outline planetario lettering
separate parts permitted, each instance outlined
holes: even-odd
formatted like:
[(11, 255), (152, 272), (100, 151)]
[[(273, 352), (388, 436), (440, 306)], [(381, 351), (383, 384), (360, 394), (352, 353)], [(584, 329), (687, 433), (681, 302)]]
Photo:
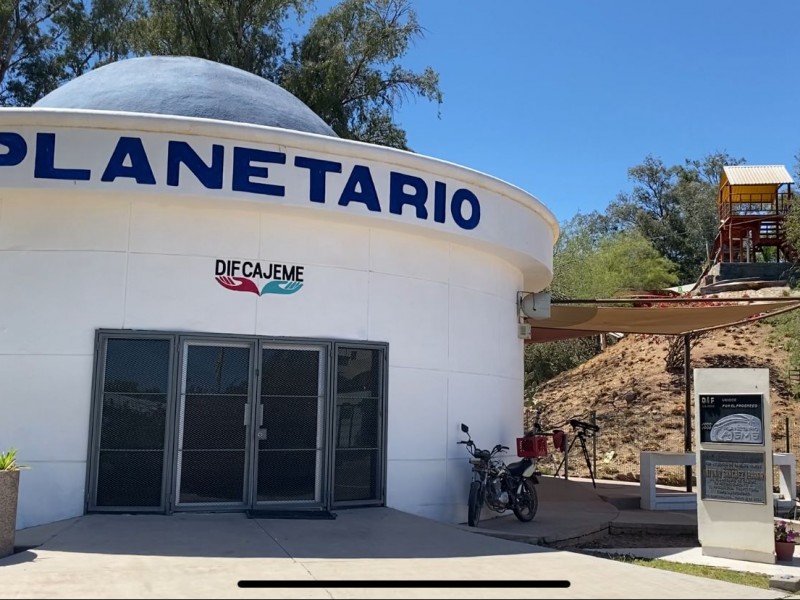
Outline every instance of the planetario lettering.
[[(283, 197), (287, 195), (286, 186), (262, 181), (269, 178), (269, 164), (286, 165), (287, 153), (237, 146), (232, 146), (231, 175), (225, 178), (225, 145), (211, 143), (209, 165), (186, 141), (164, 140), (167, 147), (160, 152), (166, 156), (165, 176), (163, 180), (167, 186), (180, 187), (182, 166), (206, 189), (223, 189), (223, 182), (230, 180), (229, 191)], [(141, 137), (122, 136), (116, 140), (107, 162), (98, 169), (57, 167), (55, 163), (57, 137), (55, 133), (37, 132), (31, 158), (34, 166), (33, 178), (75, 181), (90, 181), (98, 175), (101, 182), (113, 182), (121, 178), (146, 186), (157, 185), (157, 180)], [(477, 197), (468, 189), (460, 188), (449, 194), (445, 182), (435, 181), (431, 210), (433, 221), (445, 224), (449, 212), (454, 222), (462, 229), (474, 229), (480, 221), (480, 205)], [(388, 212), (401, 216), (405, 205), (411, 206), (417, 219), (428, 219), (428, 186), (423, 178), (395, 171), (389, 171)], [(357, 164), (350, 171), (336, 202), (343, 207), (353, 202), (363, 205), (371, 212), (382, 212), (381, 201), (369, 166)], [(342, 163), (304, 156), (296, 155), (291, 163), (307, 175), (308, 202), (326, 203), (326, 174), (342, 174)], [(29, 158), (28, 144), (23, 136), (14, 132), (1, 132), (0, 139), (4, 152), (0, 157), (0, 166), (17, 167)], [(72, 140), (65, 134), (60, 146), (72, 148)], [(466, 217), (464, 205), (469, 207)]]
[(17, 527), (22, 528), (94, 512), (134, 512), (326, 510), (382, 505), (445, 521), (465, 521), (469, 470), (460, 447), (460, 422), (474, 423), (472, 435), (512, 446), (523, 425), (523, 341), (518, 336), (518, 292), (543, 290), (552, 278), (552, 249), (559, 231), (554, 217), (536, 197), (488, 175), (432, 157), (341, 139), (301, 101), (266, 80), (220, 64), (181, 56), (129, 59), (101, 67), (60, 87), (29, 108), (0, 108), (0, 409), (0, 441), (30, 467), (21, 477)]

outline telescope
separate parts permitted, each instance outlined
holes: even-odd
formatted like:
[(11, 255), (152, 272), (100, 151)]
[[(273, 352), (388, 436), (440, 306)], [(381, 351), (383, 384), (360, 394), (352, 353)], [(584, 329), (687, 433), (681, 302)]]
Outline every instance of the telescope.
[(587, 431), (594, 433), (599, 432), (600, 427), (594, 424), (581, 421), (577, 419), (570, 419), (568, 422), (571, 427), (578, 430), (575, 434), (561, 461), (555, 472), (557, 476), (563, 464), (565, 468), (565, 478), (567, 470), (566, 464), (567, 457), (576, 441), (580, 443), (581, 450), (585, 461), (594, 487), (596, 488), (596, 484), (591, 460), (585, 442)]
[(598, 432), (600, 428), (596, 425), (575, 419), (570, 419), (569, 423), (572, 428), (577, 428), (579, 427), (592, 432)]

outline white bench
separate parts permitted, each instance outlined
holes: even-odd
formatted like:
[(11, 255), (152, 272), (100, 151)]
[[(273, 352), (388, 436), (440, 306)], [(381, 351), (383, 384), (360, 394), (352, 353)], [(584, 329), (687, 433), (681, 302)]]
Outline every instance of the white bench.
[(696, 494), (692, 492), (657, 493), (656, 484), (656, 465), (673, 465), (694, 466), (696, 462), (696, 453), (660, 452), (641, 451), (640, 456), (640, 482), (641, 494), (640, 507), (644, 510), (697, 510)]
[(794, 507), (795, 503), (796, 489), (796, 456), (792, 453), (773, 453), (773, 465), (779, 468), (780, 477), (779, 478), (779, 494), (775, 494), (775, 501), (778, 508), (782, 510), (788, 510)]
[[(656, 467), (660, 465), (696, 466), (696, 453), (660, 452), (642, 451), (640, 455), (640, 484), (641, 494), (640, 507), (644, 510), (696, 510), (697, 500), (695, 492), (676, 492), (658, 493), (656, 487)], [(783, 510), (787, 510), (793, 507), (796, 493), (796, 459), (794, 453), (773, 453), (773, 465), (779, 467), (780, 493), (774, 495), (776, 505)]]

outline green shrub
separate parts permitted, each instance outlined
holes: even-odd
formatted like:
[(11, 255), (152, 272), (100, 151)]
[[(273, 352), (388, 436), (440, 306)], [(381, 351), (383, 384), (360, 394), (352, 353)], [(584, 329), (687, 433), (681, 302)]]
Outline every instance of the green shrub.
[(11, 448), (7, 453), (0, 452), (0, 471), (15, 471), (28, 468), (27, 466), (17, 464), (17, 451), (15, 448)]

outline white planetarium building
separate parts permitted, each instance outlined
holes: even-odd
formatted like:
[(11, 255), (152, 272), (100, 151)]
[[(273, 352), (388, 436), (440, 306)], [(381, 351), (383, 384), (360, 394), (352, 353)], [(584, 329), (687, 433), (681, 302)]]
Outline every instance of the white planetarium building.
[(99, 68), (57, 89), (31, 108), (0, 109), (0, 450), (15, 446), (30, 469), (21, 474), (19, 528), (99, 511), (330, 510), (360, 505), (383, 505), (442, 520), (465, 520), (469, 470), (458, 424), (465, 421), (480, 444), (512, 443), (522, 427), (523, 341), (518, 338), (518, 291), (541, 291), (552, 279), (552, 247), (559, 231), (554, 217), (536, 198), (502, 181), (453, 164), (407, 152), (339, 139), (307, 106), (274, 84), (233, 68), (197, 59), (154, 57), (127, 60)]

